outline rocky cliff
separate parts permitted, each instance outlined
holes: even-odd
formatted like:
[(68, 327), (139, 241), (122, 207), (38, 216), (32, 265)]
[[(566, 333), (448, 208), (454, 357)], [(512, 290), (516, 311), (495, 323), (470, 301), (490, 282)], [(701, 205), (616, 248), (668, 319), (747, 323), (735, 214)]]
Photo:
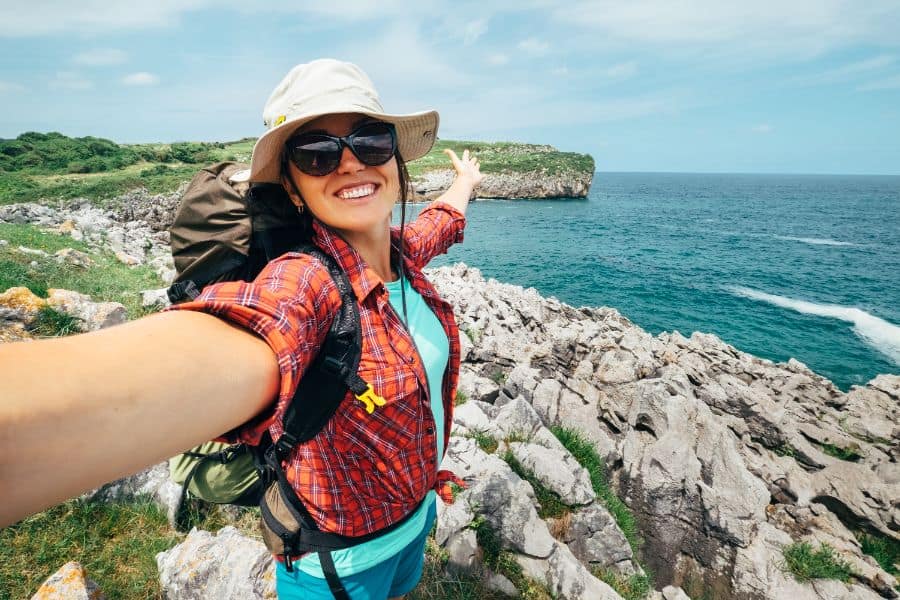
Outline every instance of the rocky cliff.
[[(897, 598), (897, 580), (862, 550), (861, 537), (900, 540), (900, 376), (882, 375), (846, 394), (795, 360), (780, 365), (741, 352), (708, 333), (650, 335), (611, 308), (574, 308), (526, 289), (486, 279), (474, 268), (458, 265), (430, 271), (439, 291), (454, 305), (462, 334), (463, 364), (454, 427), (444, 464), (468, 482), (451, 506), (440, 505), (435, 541), (446, 553), (448, 568), (480, 573), (497, 589), (516, 596), (521, 581), (536, 581), (560, 598), (621, 598), (608, 583), (653, 573), (654, 598), (736, 598), (741, 600), (784, 599)], [(182, 544), (158, 556), (161, 582), (170, 598), (272, 598), (272, 564), (260, 543), (228, 528), (217, 533), (193, 531)], [(0, 220), (38, 221), (100, 245), (109, 243), (137, 262), (157, 261), (166, 273), (163, 223), (143, 221), (156, 209), (137, 208), (106, 213), (85, 207), (66, 212), (21, 205), (0, 210)], [(803, 541), (831, 546), (853, 573), (846, 582), (820, 578), (801, 584), (785, 567), (784, 549)], [(161, 465), (132, 480), (105, 487), (99, 498), (150, 492), (171, 509), (177, 494)], [(8, 306), (0, 319), (28, 319), (28, 308)], [(586, 454), (598, 457), (600, 468), (585, 461)], [(633, 515), (635, 532), (623, 516)]]
[[(477, 198), (517, 199), (578, 198), (587, 197), (592, 182), (593, 172), (548, 173), (541, 171), (515, 173), (487, 173), (484, 180), (477, 190)], [(431, 170), (413, 179), (414, 201), (430, 201), (441, 195), (453, 181), (455, 173), (451, 170)]]

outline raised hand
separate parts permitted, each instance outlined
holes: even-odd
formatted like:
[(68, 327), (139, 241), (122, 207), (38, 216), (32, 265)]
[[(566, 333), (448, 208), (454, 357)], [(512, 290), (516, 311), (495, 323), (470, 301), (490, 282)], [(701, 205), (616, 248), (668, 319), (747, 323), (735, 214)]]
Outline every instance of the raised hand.
[(470, 185), (472, 190), (478, 186), (485, 177), (480, 171), (480, 165), (476, 156), (467, 149), (463, 151), (462, 158), (459, 158), (453, 150), (445, 148), (444, 152), (450, 159), (457, 174), (457, 180), (462, 180), (462, 182)]

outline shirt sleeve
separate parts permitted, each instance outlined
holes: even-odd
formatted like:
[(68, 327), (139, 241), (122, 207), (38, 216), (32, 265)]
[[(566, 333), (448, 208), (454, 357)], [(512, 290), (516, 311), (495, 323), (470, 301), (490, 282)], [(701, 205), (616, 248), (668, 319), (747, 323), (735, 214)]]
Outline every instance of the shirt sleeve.
[(324, 340), (330, 323), (327, 315), (335, 313), (335, 296), (340, 303), (337, 289), (326, 268), (311, 256), (303, 254), (288, 254), (269, 263), (253, 282), (233, 281), (219, 283), (206, 287), (197, 299), (171, 307), (167, 310), (193, 310), (207, 313), (244, 328), (262, 338), (276, 354), (280, 376), (279, 395), (275, 401), (250, 421), (221, 436), (225, 441), (258, 444), (264, 432), (274, 425), (279, 429), (282, 415), (292, 397), (300, 379)]
[(463, 241), (466, 222), (464, 214), (449, 204), (441, 201), (434, 201), (420, 213), (417, 218), (406, 226), (404, 230), (404, 255), (419, 268), (423, 268), (436, 256), (447, 252), (450, 246)]

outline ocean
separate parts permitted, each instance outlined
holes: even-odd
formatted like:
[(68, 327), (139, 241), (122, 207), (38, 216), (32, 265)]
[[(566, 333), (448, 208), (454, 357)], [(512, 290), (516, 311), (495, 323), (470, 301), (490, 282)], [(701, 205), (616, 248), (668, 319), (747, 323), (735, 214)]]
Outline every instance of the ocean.
[(498, 280), (527, 287), (575, 306), (611, 306), (651, 333), (676, 330), (687, 336), (696, 331), (714, 333), (738, 349), (779, 362), (794, 357), (845, 390), (880, 373), (900, 373), (900, 176), (882, 176), (619, 173), (596, 173), (588, 199), (562, 200), (481, 200), (470, 204), (465, 242), (432, 262), (434, 266), (462, 261)]

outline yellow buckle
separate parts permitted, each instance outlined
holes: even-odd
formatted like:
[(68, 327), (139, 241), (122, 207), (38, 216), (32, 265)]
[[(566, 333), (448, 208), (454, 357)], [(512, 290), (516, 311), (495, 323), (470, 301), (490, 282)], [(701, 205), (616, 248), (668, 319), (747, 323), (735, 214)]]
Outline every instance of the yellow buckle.
[(361, 394), (354, 396), (365, 405), (365, 410), (371, 415), (374, 411), (376, 406), (383, 406), (387, 403), (385, 399), (375, 393), (371, 384), (367, 384), (367, 389)]

